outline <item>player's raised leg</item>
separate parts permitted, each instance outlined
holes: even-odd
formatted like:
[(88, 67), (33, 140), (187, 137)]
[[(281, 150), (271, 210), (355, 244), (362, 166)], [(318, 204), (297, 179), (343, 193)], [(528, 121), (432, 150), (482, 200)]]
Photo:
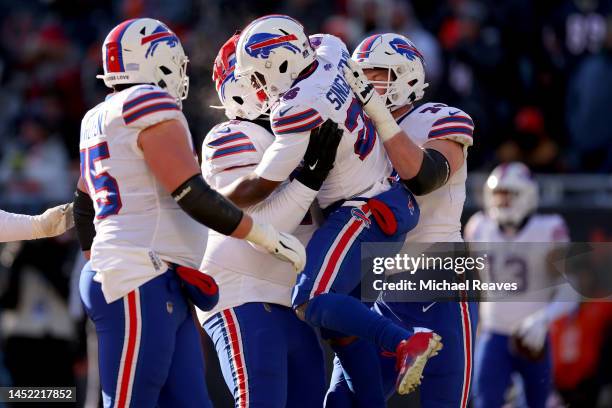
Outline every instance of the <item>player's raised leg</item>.
[[(395, 352), (397, 356), (398, 386), (400, 393), (410, 392), (420, 381), (422, 371), (428, 358), (434, 355), (441, 347), (440, 338), (434, 333), (419, 333), (414, 337), (409, 329), (395, 324), (385, 317), (377, 314), (368, 308), (357, 299), (348, 295), (359, 285), (361, 279), (360, 246), (361, 242), (385, 242), (394, 243), (403, 241), (404, 233), (415, 225), (418, 218), (418, 209), (412, 204), (414, 197), (398, 184), (392, 189), (376, 197), (378, 201), (389, 208), (405, 208), (407, 213), (399, 215), (396, 220), (401, 219), (398, 230), (393, 234), (383, 231), (373, 214), (376, 209), (365, 203), (361, 207), (341, 206), (330, 214), (326, 222), (316, 231), (307, 247), (308, 260), (305, 270), (299, 277), (293, 292), (293, 303), (302, 317), (313, 326), (329, 329), (347, 336), (355, 336), (365, 339), (390, 352)], [(387, 215), (396, 217), (390, 210)]]

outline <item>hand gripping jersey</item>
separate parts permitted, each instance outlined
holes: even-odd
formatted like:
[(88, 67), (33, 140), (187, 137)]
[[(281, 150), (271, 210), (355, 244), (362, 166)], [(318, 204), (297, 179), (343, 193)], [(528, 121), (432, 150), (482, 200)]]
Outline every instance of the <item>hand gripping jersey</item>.
[(92, 268), (97, 272), (95, 280), (101, 282), (105, 298), (110, 303), (155, 277), (165, 272), (168, 267), (161, 260), (198, 268), (205, 247), (206, 229), (182, 211), (171, 196), (157, 181), (146, 165), (143, 153), (137, 145), (138, 134), (144, 129), (160, 122), (172, 119), (179, 120), (188, 132), (187, 123), (174, 98), (157, 86), (147, 85), (137, 85), (111, 95), (103, 102), (86, 113), (81, 123), (80, 147), (81, 175), (94, 202), (96, 214), (95, 222), (96, 234), (91, 251)]
[[(516, 296), (509, 301), (481, 302), (480, 321), (484, 329), (500, 334), (511, 335), (524, 318), (546, 306), (546, 298), (553, 295), (552, 281), (547, 271), (546, 258), (548, 251), (546, 243), (550, 243), (550, 250), (555, 242), (568, 242), (569, 238), (564, 220), (558, 215), (532, 215), (520, 231), (514, 237), (508, 237), (501, 232), (497, 223), (483, 213), (479, 212), (472, 216), (465, 228), (465, 239), (469, 242), (492, 243), (486, 251), (488, 260), (487, 278), (497, 282), (516, 282), (519, 286)], [(538, 297), (543, 298), (542, 302), (534, 302), (534, 290), (538, 290)], [(530, 291), (530, 295), (525, 295), (525, 291)]]
[(331, 117), (345, 131), (339, 146), (335, 164), (317, 196), (321, 207), (324, 208), (337, 201), (357, 196), (371, 197), (389, 188), (388, 184), (384, 182), (392, 170), (383, 147), (377, 136), (374, 125), (363, 111), (361, 106), (344, 78), (342, 69), (350, 55), (342, 41), (332, 35), (316, 35), (311, 37), (311, 43), (316, 51), (316, 60), (310, 70), (297, 79), (292, 88), (284, 93), (279, 103), (272, 108), (271, 123), (275, 138), (274, 142), (264, 155), (255, 172), (263, 178), (275, 181), (284, 181), (301, 161), (308, 145), (310, 130), (318, 126)]
[[(441, 187), (424, 196), (415, 196), (421, 210), (421, 215), (418, 225), (407, 234), (407, 242), (462, 242), (460, 220), (466, 196), (465, 185), (467, 174), (467, 166), (465, 160), (460, 169)], [(416, 107), (397, 121), (400, 126), (418, 146), (422, 146), (428, 141), (441, 139), (452, 140), (464, 146), (464, 157), (467, 158), (467, 148), (473, 144), (472, 134), (474, 129), (474, 125), (469, 115), (459, 109), (439, 103), (427, 103)]]
[[(225, 236), (211, 230), (209, 236), (204, 258), (200, 269), (214, 277), (220, 288), (220, 298), (216, 307), (208, 312), (197, 311), (202, 323), (220, 311), (251, 302), (265, 302), (291, 307), (291, 289), (295, 283), (296, 275), (289, 263), (280, 261), (245, 241)], [(207, 182), (214, 188), (219, 189), (252, 172), (261, 160), (266, 149), (272, 144), (274, 136), (262, 127), (252, 122), (233, 120), (216, 125), (207, 135), (203, 143), (202, 158), (202, 172)], [(294, 233), (309, 208), (317, 193), (298, 182), (294, 181), (283, 185), (263, 202), (245, 209), (256, 221), (271, 224), (281, 231)], [(313, 232), (314, 226), (299, 226), (295, 234), (305, 246)]]

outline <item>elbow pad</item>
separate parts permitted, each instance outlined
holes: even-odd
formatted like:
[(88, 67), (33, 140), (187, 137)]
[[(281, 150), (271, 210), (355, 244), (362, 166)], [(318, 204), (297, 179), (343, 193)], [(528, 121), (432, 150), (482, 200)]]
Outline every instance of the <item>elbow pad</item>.
[(423, 160), (418, 173), (411, 179), (402, 181), (414, 194), (418, 196), (427, 194), (435, 190), (445, 184), (448, 180), (450, 176), (450, 166), (445, 156), (435, 149), (423, 149)]
[(224, 235), (230, 235), (236, 228), (242, 219), (244, 213), (239, 209), (230, 201), (209, 186), (204, 180), (201, 174), (197, 174), (187, 180), (176, 189), (172, 194), (172, 196), (184, 212), (200, 223)]
[(82, 250), (86, 251), (90, 250), (96, 233), (94, 224), (95, 212), (93, 201), (87, 193), (77, 189), (75, 192), (73, 206), (73, 212), (76, 234)]

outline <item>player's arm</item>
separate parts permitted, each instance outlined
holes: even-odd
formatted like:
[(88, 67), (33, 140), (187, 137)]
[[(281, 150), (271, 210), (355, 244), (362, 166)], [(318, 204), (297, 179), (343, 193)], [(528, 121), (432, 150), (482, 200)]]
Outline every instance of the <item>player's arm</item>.
[(462, 146), (451, 140), (430, 141), (422, 148), (413, 142), (409, 136), (400, 128), (380, 97), (359, 66), (350, 59), (344, 73), (347, 81), (361, 102), (368, 116), (373, 120), (379, 136), (383, 142), (389, 159), (402, 180), (415, 195), (425, 195), (444, 185), (448, 180), (461, 166), (464, 160), (464, 155)]
[[(271, 146), (266, 150), (261, 161), (253, 173), (242, 178), (221, 190), (222, 194), (230, 199), (240, 207), (250, 206), (256, 204), (264, 199), (298, 167), (307, 149), (311, 130), (316, 128), (324, 122), (318, 112), (311, 108), (296, 105), (291, 107), (281, 106), (277, 107), (271, 115), (272, 129), (276, 138)], [(279, 116), (282, 111), (285, 115)]]
[(95, 209), (93, 203), (93, 201), (89, 195), (84, 180), (80, 177), (77, 183), (77, 187), (75, 191), (73, 205), (74, 203), (74, 221), (77, 238), (78, 240), (85, 259), (89, 260), (91, 247), (96, 234), (94, 223), (95, 215)]
[(189, 136), (184, 126), (179, 120), (170, 119), (145, 128), (138, 134), (137, 145), (143, 152), (146, 163), (160, 184), (171, 194), (183, 211), (199, 222), (222, 234), (250, 241), (263, 247), (279, 258), (293, 263), (295, 268), (299, 270), (303, 268), (305, 257), (304, 249), (294, 237), (279, 232), (269, 225), (261, 225), (254, 223), (251, 217), (245, 214), (232, 203), (208, 185), (203, 178), (189, 142)]
[(45, 238), (60, 235), (73, 226), (72, 219), (72, 204), (65, 204), (48, 209), (42, 214), (34, 216), (10, 213), (0, 210), (0, 242), (5, 242)]
[(249, 210), (253, 217), (263, 222), (268, 222), (282, 231), (291, 232), (299, 225), (329, 173), (333, 168), (337, 151), (343, 132), (336, 123), (328, 119), (323, 125), (311, 131), (308, 147), (303, 160), (303, 165), (297, 173), (294, 179), (271, 197)]
[[(567, 280), (555, 271), (554, 273), (549, 272), (551, 280), (551, 284), (557, 284), (551, 299), (547, 305), (533, 314), (526, 317), (521, 323), (516, 333), (522, 340), (525, 345), (534, 351), (539, 352), (544, 346), (546, 339), (546, 335), (551, 324), (561, 317), (573, 311), (577, 306), (580, 300), (580, 295), (573, 288)], [(569, 242), (569, 236), (565, 222), (560, 216), (556, 224), (552, 229), (551, 242), (562, 244)], [(563, 252), (562, 247), (555, 247), (546, 255), (548, 267), (553, 267), (553, 263), (561, 257), (560, 251)]]

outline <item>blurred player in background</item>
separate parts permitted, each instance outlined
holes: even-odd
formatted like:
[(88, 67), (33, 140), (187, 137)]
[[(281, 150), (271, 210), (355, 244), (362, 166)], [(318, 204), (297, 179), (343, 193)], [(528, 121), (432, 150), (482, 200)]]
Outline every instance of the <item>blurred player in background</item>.
[[(291, 307), (291, 290), (297, 278), (288, 264), (268, 256), (246, 242), (211, 231), (201, 270), (214, 277), (220, 288), (220, 301), (210, 312), (198, 311), (198, 316), (216, 348), (226, 383), (233, 395), (236, 407), (305, 408), (322, 406), (325, 390), (325, 371), (323, 354), (317, 336), (312, 328), (296, 316)], [(209, 132), (204, 141), (202, 155), (202, 171), (206, 181), (218, 190), (254, 170), (274, 140), (267, 118), (260, 119), (260, 102), (246, 79), (237, 79), (234, 75), (236, 46), (239, 37), (237, 33), (225, 43), (216, 58), (213, 69), (215, 85), (229, 121), (220, 123)], [(244, 209), (256, 220), (270, 223), (280, 230), (292, 233), (295, 229), (306, 244), (314, 229), (313, 224), (299, 226), (333, 164), (342, 133), (333, 122), (328, 121), (321, 126), (312, 130), (304, 164), (291, 182), (284, 185), (259, 204)]]
[(24, 215), (11, 213), (0, 210), (0, 242), (5, 242), (36, 239), (51, 237), (63, 234), (74, 225), (72, 208), (72, 204), (65, 204), (48, 209), (42, 214), (35, 216)]
[[(272, 15), (259, 18), (245, 28), (238, 43), (235, 76), (248, 78), (259, 96), (271, 107), (271, 124), (275, 139), (254, 171), (223, 190), (233, 201), (242, 206), (252, 205), (267, 197), (300, 164), (308, 145), (310, 131), (329, 119), (339, 124), (344, 133), (339, 148), (336, 162), (317, 197), (327, 220), (314, 234), (307, 247), (308, 258), (305, 270), (298, 278), (292, 301), (298, 315), (313, 326), (324, 328), (323, 333), (341, 359), (345, 347), (355, 338), (363, 338), (397, 355), (398, 389), (402, 394), (412, 390), (427, 360), (440, 345), (439, 337), (432, 333), (413, 334), (412, 330), (397, 325), (370, 310), (351, 294), (358, 294), (361, 279), (360, 246), (361, 242), (402, 242), (405, 235), (418, 222), (418, 210), (411, 193), (400, 184), (392, 185), (389, 179), (392, 169), (371, 121), (365, 114), (344, 78), (342, 70), (350, 56), (342, 40), (329, 35), (307, 36), (301, 24), (289, 16)], [(377, 359), (375, 353), (361, 355), (361, 361)]]
[[(420, 223), (406, 235), (406, 243), (429, 243), (462, 242), (460, 219), (466, 195), (465, 186), (467, 175), (467, 148), (473, 144), (472, 136), (474, 125), (469, 115), (461, 110), (441, 103), (414, 104), (423, 97), (426, 86), (423, 56), (411, 41), (399, 34), (388, 33), (372, 35), (363, 40), (354, 51), (346, 73), (349, 82), (375, 126), (394, 167), (403, 183), (416, 195), (421, 211)], [(477, 321), (477, 305), (464, 299), (458, 302), (419, 302), (402, 299), (393, 301), (393, 292), (384, 292), (373, 307), (378, 313), (408, 327), (425, 326), (447, 339), (439, 357), (428, 363), (423, 373), (424, 377), (420, 392), (421, 405), (429, 407), (438, 406), (466, 407), (468, 400), (471, 380), (473, 340)], [(385, 406), (384, 401), (372, 402), (355, 383), (356, 376), (370, 373), (355, 373), (347, 380), (342, 373), (346, 368), (336, 365), (328, 402), (329, 406), (339, 405), (347, 386), (353, 393), (357, 406)], [(393, 388), (393, 358), (381, 352), (381, 362), (385, 395), (390, 398)], [(403, 278), (398, 274), (387, 279)], [(355, 352), (359, 354), (359, 348), (355, 345)]]
[[(78, 233), (84, 250), (91, 250), (91, 266), (83, 269), (80, 284), (81, 296), (88, 314), (96, 326), (99, 344), (100, 375), (105, 407), (151, 407), (158, 406), (205, 407), (210, 405), (205, 384), (203, 361), (198, 332), (185, 293), (200, 309), (207, 310), (216, 304), (218, 297), (217, 285), (212, 278), (196, 270), (202, 260), (207, 232), (205, 225), (221, 233), (248, 240), (261, 246), (281, 259), (291, 261), (298, 272), (304, 265), (304, 248), (295, 237), (277, 231), (273, 226), (258, 224), (205, 183), (196, 160), (190, 134), (181, 106), (188, 93), (187, 59), (179, 40), (167, 26), (156, 20), (143, 18), (125, 21), (110, 31), (103, 44), (104, 83), (115, 91), (85, 115), (82, 122), (80, 146), (82, 171), (75, 206)], [(90, 226), (95, 217), (95, 232)]]
[[(527, 405), (531, 408), (545, 407), (552, 388), (552, 371), (548, 335), (549, 326), (558, 318), (572, 310), (576, 305), (577, 296), (569, 286), (557, 280), (549, 269), (548, 257), (555, 248), (555, 243), (569, 242), (568, 230), (563, 219), (557, 214), (544, 215), (536, 213), (538, 198), (538, 186), (528, 168), (523, 163), (513, 162), (496, 167), (487, 180), (484, 189), (485, 211), (474, 214), (465, 226), (465, 237), (467, 242), (494, 243), (504, 243), (487, 250), (489, 281), (518, 282), (520, 292), (509, 301), (504, 300), (481, 303), (481, 331), (476, 349), (475, 364), (474, 404), (475, 408), (494, 408), (503, 406), (506, 393), (511, 384), (511, 375), (517, 372), (522, 380)], [(534, 301), (533, 290), (543, 299), (549, 297), (551, 301)], [(558, 288), (554, 289), (553, 285), (560, 284)]]

